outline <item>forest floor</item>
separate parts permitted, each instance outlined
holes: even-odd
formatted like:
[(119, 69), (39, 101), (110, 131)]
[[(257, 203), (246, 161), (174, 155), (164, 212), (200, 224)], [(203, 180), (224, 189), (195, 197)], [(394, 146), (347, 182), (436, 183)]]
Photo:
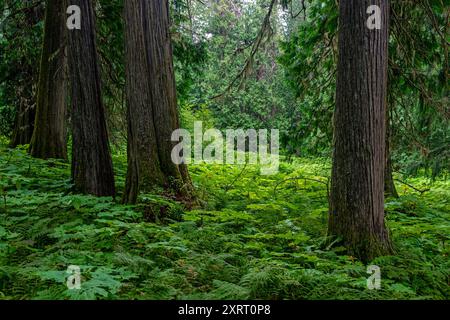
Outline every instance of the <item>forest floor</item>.
[[(423, 177), (408, 179), (409, 183), (420, 189), (431, 189), (421, 195), (407, 186), (399, 185), (400, 198), (387, 200), (386, 208), (388, 224), (396, 251), (395, 255), (376, 259), (369, 264), (381, 267), (381, 290), (367, 289), (367, 266), (350, 256), (343, 255), (343, 248), (326, 246), (327, 206), (327, 182), (330, 165), (326, 159), (297, 159), (292, 163), (282, 162), (279, 175), (260, 177), (258, 168), (209, 165), (197, 165), (189, 167), (203, 208), (189, 211), (169, 198), (154, 194), (144, 195), (137, 206), (121, 205), (119, 200), (78, 195), (71, 192), (69, 164), (53, 160), (45, 161), (30, 158), (23, 149), (8, 150), (3, 143), (0, 148), (0, 299), (450, 299), (450, 251), (450, 181), (441, 180), (429, 185), (429, 180)], [(113, 154), (119, 196), (123, 189), (126, 172), (126, 154)], [(68, 290), (66, 283), (69, 265), (80, 265), (82, 280), (81, 290)]]

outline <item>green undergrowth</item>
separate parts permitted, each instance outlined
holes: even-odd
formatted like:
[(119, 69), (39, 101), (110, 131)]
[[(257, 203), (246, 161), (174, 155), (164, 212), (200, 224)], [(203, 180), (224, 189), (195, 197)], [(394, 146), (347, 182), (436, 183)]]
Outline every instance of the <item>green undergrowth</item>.
[[(0, 146), (0, 299), (449, 299), (450, 182), (443, 180), (432, 183), (423, 177), (407, 180), (419, 189), (431, 189), (421, 195), (406, 185), (398, 185), (401, 198), (387, 200), (386, 208), (388, 224), (395, 247), (396, 255), (378, 258), (370, 264), (381, 267), (382, 290), (367, 290), (367, 267), (353, 257), (343, 255), (344, 248), (327, 246), (326, 235), (327, 213), (327, 190), (329, 161), (321, 159), (298, 159), (291, 163), (282, 162), (279, 174), (272, 176), (261, 176), (257, 167), (198, 165), (189, 167), (202, 207), (189, 212), (166, 196), (151, 194), (142, 195), (138, 206), (120, 205), (120, 193), (123, 188), (126, 166), (126, 155), (116, 153), (114, 157), (119, 195), (117, 199), (97, 198), (75, 194), (71, 191), (69, 164), (54, 160), (43, 161), (30, 158), (23, 149), (10, 150)], [(71, 265), (81, 266), (82, 290), (67, 290), (67, 268)]]

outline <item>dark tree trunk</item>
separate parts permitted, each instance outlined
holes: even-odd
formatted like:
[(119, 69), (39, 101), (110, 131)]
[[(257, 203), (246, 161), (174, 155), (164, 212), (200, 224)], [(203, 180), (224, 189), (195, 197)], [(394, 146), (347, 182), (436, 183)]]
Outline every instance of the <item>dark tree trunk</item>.
[(399, 198), (395, 185), (393, 175), (391, 152), (390, 148), (391, 146), (391, 126), (390, 122), (389, 109), (386, 114), (386, 142), (385, 163), (386, 163), (384, 176), (385, 178), (385, 182), (384, 189), (386, 197), (392, 197)]
[[(340, 0), (340, 20), (339, 53), (336, 105), (334, 120), (335, 132), (329, 226), (329, 235), (340, 239), (342, 244), (348, 249), (348, 253), (366, 261), (391, 252), (391, 246), (384, 219), (384, 180), (385, 158), (385, 116), (387, 100), (388, 36), (389, 4), (388, 0)], [(366, 25), (368, 7), (375, 4), (381, 8), (382, 26), (381, 30), (370, 30)]]
[(154, 187), (161, 187), (172, 190), (180, 197), (187, 198), (191, 189), (191, 183), (187, 169), (185, 165), (178, 166), (172, 162), (171, 155), (174, 145), (171, 141), (172, 132), (179, 127), (176, 92), (169, 24), (169, 6), (167, 0), (136, 0), (125, 2), (124, 14), (126, 23), (126, 68), (128, 115), (128, 171), (124, 201), (130, 203), (135, 202), (140, 191), (148, 191)]
[[(36, 69), (25, 60), (21, 71), (24, 81), (19, 84), (16, 88), (18, 100), (13, 132), (10, 144), (11, 149), (21, 145), (25, 145), (30, 143), (33, 134), (35, 119), (36, 106), (35, 87), (37, 75)], [(24, 5), (25, 20), (25, 21), (19, 25), (23, 28), (31, 28), (39, 22), (43, 17), (42, 5), (33, 6), (31, 0), (25, 0)]]
[(41, 60), (36, 113), (34, 131), (31, 143), (30, 150), (31, 155), (38, 158), (46, 159), (50, 158), (67, 159), (66, 128), (65, 124), (66, 108), (66, 85), (65, 76), (66, 66), (65, 41), (66, 19), (64, 1), (60, 0), (48, 0), (47, 2), (44, 35), (44, 41)]
[(393, 176), (393, 172), (391, 152), (392, 127), (391, 120), (391, 116), (393, 109), (395, 106), (395, 98), (392, 94), (393, 90), (391, 89), (393, 82), (391, 81), (392, 73), (391, 69), (388, 75), (388, 104), (386, 112), (386, 142), (385, 165), (385, 174), (384, 172), (385, 182), (384, 189), (385, 193), (385, 197), (392, 197), (397, 198), (399, 197), (396, 188)]
[(12, 138), (10, 143), (10, 147), (14, 148), (20, 145), (26, 145), (30, 143), (33, 132), (34, 127), (35, 115), (35, 104), (32, 100), (25, 97), (19, 97), (20, 101), (18, 103), (15, 120), (14, 128)]
[(81, 192), (101, 196), (111, 196), (115, 195), (113, 169), (109, 146), (107, 129), (101, 93), (100, 74), (97, 55), (93, 1), (89, 0), (72, 0), (70, 4), (79, 6), (81, 10), (81, 30), (68, 30), (68, 54), (71, 90), (72, 120), (72, 134), (73, 138), (72, 157), (72, 176), (76, 189)]

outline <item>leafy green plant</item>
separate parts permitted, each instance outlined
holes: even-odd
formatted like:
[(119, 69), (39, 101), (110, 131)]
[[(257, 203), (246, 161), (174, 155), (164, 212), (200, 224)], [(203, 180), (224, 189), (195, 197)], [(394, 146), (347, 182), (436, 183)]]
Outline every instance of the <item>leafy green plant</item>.
[[(164, 193), (143, 194), (137, 206), (120, 205), (110, 198), (97, 198), (72, 193), (68, 164), (52, 160), (44, 161), (30, 158), (23, 149), (10, 150), (0, 146), (0, 184), (7, 193), (7, 210), (0, 209), (0, 299), (447, 299), (450, 295), (448, 284), (450, 265), (449, 258), (449, 182), (443, 179), (430, 184), (428, 178), (418, 177), (408, 181), (417, 186), (425, 185), (431, 190), (421, 195), (410, 188), (398, 186), (401, 198), (389, 200), (386, 205), (387, 219), (396, 250), (395, 256), (377, 258), (373, 263), (382, 269), (382, 290), (368, 291), (366, 267), (354, 258), (342, 254), (342, 249), (326, 247), (327, 201), (326, 187), (319, 181), (326, 176), (330, 162), (326, 159), (303, 159), (281, 164), (280, 173), (274, 176), (260, 176), (257, 167), (222, 166), (209, 164), (196, 165), (189, 167), (203, 206), (189, 212)], [(66, 285), (69, 265), (81, 266), (81, 290), (69, 290)], [(126, 156), (117, 151), (114, 156), (118, 175), (122, 175)]]

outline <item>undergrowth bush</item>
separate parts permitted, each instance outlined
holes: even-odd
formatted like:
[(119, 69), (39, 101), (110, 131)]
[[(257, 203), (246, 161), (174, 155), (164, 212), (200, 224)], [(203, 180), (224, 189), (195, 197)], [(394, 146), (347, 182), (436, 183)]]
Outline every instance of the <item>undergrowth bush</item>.
[[(367, 267), (353, 257), (344, 255), (343, 248), (326, 247), (328, 161), (324, 159), (303, 159), (281, 164), (280, 173), (274, 176), (260, 176), (258, 168), (209, 165), (194, 165), (190, 169), (202, 207), (188, 212), (179, 204), (158, 194), (142, 194), (139, 205), (127, 206), (119, 203), (120, 196), (116, 199), (79, 195), (72, 192), (69, 164), (55, 160), (45, 161), (29, 158), (24, 149), (10, 150), (3, 146), (0, 150), (0, 299), (449, 299), (449, 257), (449, 181), (436, 181), (421, 197), (409, 188), (398, 186), (402, 196), (398, 199), (389, 199), (386, 204), (387, 219), (396, 251), (395, 255), (376, 259), (371, 263), (380, 266), (382, 271), (382, 290), (367, 290)], [(81, 266), (82, 290), (68, 290), (66, 269), (71, 265)], [(114, 158), (119, 190), (123, 190), (126, 162), (125, 154), (115, 153)], [(429, 185), (427, 179), (418, 177), (410, 181), (416, 185)]]

